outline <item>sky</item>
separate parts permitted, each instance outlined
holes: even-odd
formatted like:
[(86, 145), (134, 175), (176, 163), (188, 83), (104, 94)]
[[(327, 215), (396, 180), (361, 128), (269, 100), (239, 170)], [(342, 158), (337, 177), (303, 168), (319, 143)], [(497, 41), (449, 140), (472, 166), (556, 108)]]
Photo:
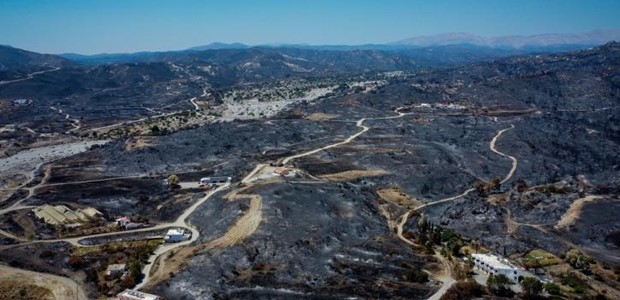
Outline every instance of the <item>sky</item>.
[(572, 33), (601, 29), (620, 28), (620, 0), (575, 1), (571, 0), (437, 0), (429, 1), (403, 0), (164, 0), (0, 0), (0, 44), (43, 53), (76, 53), (85, 54), (177, 50), (217, 42), (239, 42), (251, 45), (288, 43), (302, 43), (316, 45), (352, 45), (392, 42), (412, 37), (452, 32), (467, 32), (487, 37), (507, 35), (527, 35), (543, 33)]

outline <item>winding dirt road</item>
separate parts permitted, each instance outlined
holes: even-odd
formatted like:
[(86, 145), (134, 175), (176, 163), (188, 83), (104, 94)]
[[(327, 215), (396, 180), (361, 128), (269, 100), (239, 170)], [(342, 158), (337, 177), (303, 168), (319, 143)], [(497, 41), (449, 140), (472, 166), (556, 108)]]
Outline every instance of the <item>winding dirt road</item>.
[[(249, 184), (245, 187), (231, 192), (227, 198), (231, 201), (243, 198), (250, 198), (250, 207), (246, 213), (235, 222), (222, 237), (210, 241), (203, 245), (203, 249), (209, 249), (219, 247), (227, 247), (239, 242), (253, 233), (258, 227), (262, 219), (262, 198), (258, 195), (240, 193), (253, 184)], [(159, 224), (153, 227), (132, 230), (131, 233), (145, 232), (170, 227), (178, 227), (187, 229), (192, 232), (191, 239), (180, 243), (162, 245), (153, 253), (143, 271), (145, 278), (136, 288), (140, 288), (149, 283), (154, 263), (159, 260), (160, 268), (166, 262), (163, 255), (175, 249), (191, 244), (198, 239), (199, 233), (187, 220), (191, 214), (214, 194), (230, 187), (228, 183), (210, 192), (183, 212), (174, 222)], [(349, 136), (345, 140), (316, 149), (284, 158), (281, 163), (286, 164), (293, 160), (349, 143), (371, 129), (363, 123), (369, 120), (383, 120), (400, 118), (413, 114), (399, 112), (404, 108), (400, 107), (394, 111), (398, 115), (392, 116), (369, 118), (361, 118), (355, 123), (361, 130)], [(416, 245), (402, 235), (404, 225), (407, 221), (411, 213), (429, 206), (451, 201), (462, 197), (475, 190), (471, 188), (459, 195), (430, 203), (425, 204), (407, 212), (402, 216), (397, 228), (398, 238), (411, 245)], [(113, 232), (72, 238), (34, 241), (18, 244), (21, 245), (38, 243), (67, 242), (75, 246), (85, 247), (79, 243), (82, 239), (119, 235), (128, 232)], [(502, 133), (515, 127), (500, 130), (490, 143), (491, 150), (513, 160), (513, 167), (502, 183), (506, 181), (513, 175), (516, 168), (516, 159), (500, 152), (495, 149), (495, 143)], [(247, 185), (264, 170), (266, 164), (259, 164), (240, 182)], [(441, 290), (447, 290), (451, 284), (451, 277), (445, 281)]]
[(510, 170), (505, 177), (501, 182), (501, 184), (505, 183), (506, 182), (512, 178), (517, 168), (518, 164), (518, 160), (514, 157), (501, 152), (496, 149), (496, 143), (498, 139), (503, 133), (507, 131), (515, 128), (515, 126), (511, 124), (511, 127), (504, 129), (500, 130), (492, 140), (490, 144), (490, 149), (497, 154), (510, 159), (512, 160), (512, 166)]
[[(397, 236), (404, 242), (412, 246), (418, 246), (414, 242), (403, 236), (403, 229), (411, 214), (427, 207), (456, 200), (465, 196), (474, 191), (475, 191), (474, 187), (466, 190), (461, 194), (421, 205), (404, 213), (397, 227)], [(512, 178), (516, 170), (518, 163), (515, 157), (502, 153), (495, 148), (498, 138), (506, 131), (515, 128), (513, 124), (511, 127), (504, 129), (498, 131), (489, 144), (489, 148), (494, 152), (500, 155), (512, 159), (512, 168), (501, 182), (504, 183)], [(442, 287), (428, 299), (440, 299), (445, 293), (456, 281), (449, 275), (449, 276), (438, 277), (443, 283)], [(444, 262), (446, 269), (446, 274), (450, 274), (451, 272), (449, 265)]]

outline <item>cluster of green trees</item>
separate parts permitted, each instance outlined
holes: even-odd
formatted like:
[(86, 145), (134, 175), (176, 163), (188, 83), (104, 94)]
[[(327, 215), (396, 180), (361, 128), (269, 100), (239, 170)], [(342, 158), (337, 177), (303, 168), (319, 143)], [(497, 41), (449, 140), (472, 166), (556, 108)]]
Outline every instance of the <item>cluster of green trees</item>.
[[(490, 275), (487, 280), (486, 284), (489, 291), (499, 296), (512, 297), (514, 294), (510, 288), (510, 286), (512, 283), (508, 277), (502, 274), (497, 275)], [(531, 277), (525, 277), (520, 284), (523, 291), (523, 295), (525, 299), (536, 299), (540, 297), (545, 289), (546, 286), (540, 281), (535, 278)], [(556, 285), (551, 283), (549, 287), (553, 292), (557, 292), (560, 288)]]
[(428, 220), (425, 216), (421, 216), (418, 221), (416, 226), (419, 234), (415, 236), (416, 242), (424, 247), (427, 254), (435, 254), (433, 246), (441, 246), (441, 253), (443, 257), (450, 258), (453, 256), (461, 256), (460, 250), (464, 243), (460, 234), (449, 228), (443, 228), (440, 226), (436, 226), (430, 222)]
[(595, 263), (594, 259), (575, 249), (571, 249), (566, 253), (565, 260), (569, 264), (576, 269), (587, 275), (591, 275), (591, 270), (590, 265)]

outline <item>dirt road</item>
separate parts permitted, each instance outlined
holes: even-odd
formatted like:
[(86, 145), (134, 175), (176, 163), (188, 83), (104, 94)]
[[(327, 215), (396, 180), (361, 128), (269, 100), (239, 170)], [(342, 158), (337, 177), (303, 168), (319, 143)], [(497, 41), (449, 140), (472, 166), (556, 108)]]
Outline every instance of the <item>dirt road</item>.
[[(412, 246), (417, 246), (414, 242), (404, 237), (403, 232), (403, 228), (411, 214), (427, 207), (456, 200), (465, 196), (474, 191), (474, 188), (471, 188), (458, 195), (421, 205), (404, 213), (400, 221), (397, 226), (397, 236), (404, 242)], [(512, 161), (512, 168), (501, 182), (503, 183), (509, 180), (515, 173), (518, 163), (516, 158), (498, 151), (495, 146), (498, 139), (505, 131), (515, 128), (512, 124), (511, 127), (498, 131), (489, 144), (490, 149), (494, 152), (502, 156), (510, 158)], [(442, 288), (428, 299), (440, 299), (441, 297), (456, 281), (451, 277), (449, 265), (443, 257), (439, 257), (446, 266), (448, 274), (438, 278), (443, 282)]]
[(54, 68), (52, 69), (35, 72), (29, 74), (25, 77), (23, 78), (5, 81), (0, 81), (0, 85), (10, 84), (11, 83), (23, 81), (31, 79), (35, 76), (38, 75), (50, 72), (52, 72), (60, 70), (60, 68)]
[(514, 174), (517, 168), (518, 164), (518, 160), (514, 157), (501, 152), (496, 149), (496, 143), (498, 139), (503, 133), (507, 131), (515, 128), (515, 126), (511, 124), (511, 127), (504, 129), (500, 130), (495, 136), (492, 140), (490, 144), (490, 149), (497, 154), (510, 159), (512, 160), (512, 166), (510, 170), (505, 177), (501, 182), (501, 185), (511, 179)]

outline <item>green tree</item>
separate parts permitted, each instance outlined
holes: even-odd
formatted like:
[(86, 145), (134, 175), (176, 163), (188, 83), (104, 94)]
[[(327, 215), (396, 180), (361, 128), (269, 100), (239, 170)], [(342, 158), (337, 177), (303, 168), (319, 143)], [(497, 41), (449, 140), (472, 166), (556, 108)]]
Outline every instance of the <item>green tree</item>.
[(550, 282), (548, 284), (547, 282), (544, 286), (545, 291), (550, 294), (553, 295), (561, 295), (561, 289), (557, 284)]
[(521, 285), (526, 296), (528, 298), (539, 296), (543, 290), (543, 284), (538, 280), (532, 277), (526, 277), (522, 280)]
[(429, 227), (429, 223), (427, 217), (424, 215), (422, 215), (419, 219), (417, 223), (417, 227), (420, 233), (425, 234)]
[(509, 278), (505, 275), (501, 274), (497, 275), (489, 275), (489, 276), (486, 283), (487, 287), (492, 291), (497, 294), (500, 293), (504, 293), (504, 291), (508, 290), (508, 285), (512, 283), (511, 282)]
[(171, 174), (173, 175), (168, 176), (168, 184), (170, 188), (175, 188), (179, 186), (179, 177), (175, 174)]
[(140, 262), (138, 261), (132, 261), (129, 265), (129, 269), (128, 267), (130, 277), (134, 277), (132, 278), (137, 279), (141, 276), (141, 269), (142, 267)]
[(567, 252), (565, 261), (575, 268), (581, 271), (586, 274), (591, 273), (590, 268), (590, 264), (596, 262), (592, 258), (575, 249), (572, 249)]

